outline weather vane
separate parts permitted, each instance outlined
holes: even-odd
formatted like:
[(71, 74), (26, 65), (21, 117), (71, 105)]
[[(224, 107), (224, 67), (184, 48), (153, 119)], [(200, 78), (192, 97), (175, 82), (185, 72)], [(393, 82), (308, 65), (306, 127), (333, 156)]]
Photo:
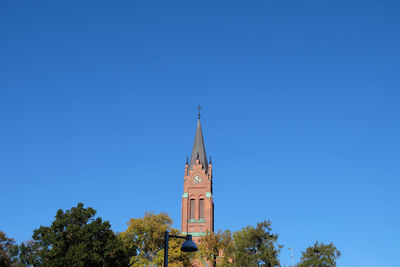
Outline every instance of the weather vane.
[(202, 107), (200, 105), (197, 107), (198, 111), (198, 119), (200, 119), (201, 115), (200, 111)]

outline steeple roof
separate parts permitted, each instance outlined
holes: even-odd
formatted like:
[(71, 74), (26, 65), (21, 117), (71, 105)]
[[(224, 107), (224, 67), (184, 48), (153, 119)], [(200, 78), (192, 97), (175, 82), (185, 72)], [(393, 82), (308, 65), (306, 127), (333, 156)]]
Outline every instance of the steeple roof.
[(196, 159), (199, 159), (200, 163), (203, 167), (207, 173), (208, 167), (208, 165), (206, 153), (204, 142), (201, 125), (200, 121), (200, 117), (197, 124), (197, 126), (196, 133), (190, 161), (189, 169), (191, 170), (196, 163)]

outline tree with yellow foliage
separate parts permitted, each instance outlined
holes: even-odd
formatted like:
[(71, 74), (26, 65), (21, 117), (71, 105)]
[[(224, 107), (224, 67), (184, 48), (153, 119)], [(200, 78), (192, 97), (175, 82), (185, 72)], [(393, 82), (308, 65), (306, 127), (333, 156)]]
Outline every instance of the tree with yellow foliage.
[[(130, 256), (130, 265), (135, 267), (144, 266), (159, 266), (163, 264), (164, 240), (164, 232), (168, 230), (171, 234), (178, 235), (179, 231), (176, 229), (171, 228), (172, 220), (166, 213), (153, 214), (155, 213), (146, 212), (144, 217), (135, 219), (133, 217), (128, 223), (128, 229), (120, 234), (120, 236), (124, 244), (127, 248)], [(170, 266), (187, 266), (191, 263), (192, 254), (181, 252), (180, 247), (183, 242), (181, 239), (171, 239), (169, 243), (169, 260)]]

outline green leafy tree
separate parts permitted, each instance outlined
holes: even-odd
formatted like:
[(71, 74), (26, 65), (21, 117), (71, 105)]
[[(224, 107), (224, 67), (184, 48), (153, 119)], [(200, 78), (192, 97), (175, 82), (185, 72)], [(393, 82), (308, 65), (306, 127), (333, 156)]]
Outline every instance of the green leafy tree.
[[(153, 214), (155, 213), (146, 212), (144, 217), (135, 219), (133, 217), (128, 223), (128, 229), (121, 233), (121, 237), (129, 252), (131, 266), (147, 266), (162, 265), (163, 261), (164, 237), (164, 233), (167, 229), (173, 234), (178, 235), (179, 231), (171, 228), (172, 222), (171, 218), (165, 213)], [(191, 255), (180, 251), (180, 246), (184, 240), (178, 240), (171, 238), (169, 244), (169, 258), (170, 266), (180, 266), (190, 261)]]
[(55, 219), (50, 227), (42, 226), (38, 229), (34, 230), (33, 237), (33, 241), (26, 244), (21, 244), (19, 257), (21, 262), (33, 266), (126, 266), (128, 261), (127, 253), (123, 247), (122, 241), (114, 234), (108, 221), (103, 221), (100, 217), (94, 218), (96, 212), (92, 207), (85, 208), (82, 202), (68, 211), (58, 210)]
[(18, 262), (23, 266), (34, 266), (34, 267), (43, 265), (41, 259), (39, 255), (40, 251), (39, 244), (31, 240), (18, 246), (18, 257), (19, 261)]
[(271, 221), (264, 221), (259, 223), (258, 223), (256, 227), (248, 226), (239, 231), (234, 233), (233, 238), (233, 245), (228, 253), (231, 258), (232, 265), (235, 266), (280, 266), (279, 255), (282, 246), (277, 243), (278, 235), (271, 233)]
[(317, 241), (314, 245), (307, 248), (302, 254), (301, 260), (297, 267), (332, 267), (336, 266), (336, 260), (340, 257), (341, 253), (332, 243), (326, 245)]
[(234, 241), (232, 233), (230, 230), (226, 230), (222, 232), (220, 231), (219, 231), (221, 246), (220, 250), (221, 249), (223, 253), (222, 258), (220, 258), (217, 262), (217, 266), (231, 266), (233, 255)]

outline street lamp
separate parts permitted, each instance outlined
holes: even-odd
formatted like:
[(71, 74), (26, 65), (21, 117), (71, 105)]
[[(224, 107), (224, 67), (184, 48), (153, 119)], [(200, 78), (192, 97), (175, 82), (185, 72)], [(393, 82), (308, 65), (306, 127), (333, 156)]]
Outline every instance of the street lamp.
[(291, 250), (291, 255), (292, 267), (294, 267), (294, 259), (293, 252), (293, 248), (289, 248), (287, 249)]
[(192, 240), (192, 235), (180, 236), (174, 235), (170, 235), (168, 231), (165, 231), (164, 248), (164, 267), (168, 267), (168, 249), (169, 239), (170, 237), (177, 238), (185, 239), (185, 241), (182, 245), (180, 249), (184, 252), (195, 252), (198, 250), (197, 246)]

